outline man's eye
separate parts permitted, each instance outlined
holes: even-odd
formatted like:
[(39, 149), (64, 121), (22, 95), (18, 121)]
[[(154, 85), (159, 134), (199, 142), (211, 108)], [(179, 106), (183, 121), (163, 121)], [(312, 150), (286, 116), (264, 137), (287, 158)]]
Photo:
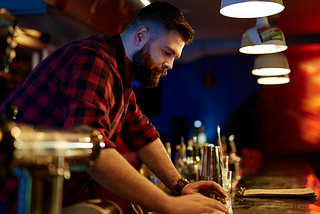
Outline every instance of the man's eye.
[(171, 53), (164, 51), (164, 54), (168, 56), (172, 55), (171, 54)]

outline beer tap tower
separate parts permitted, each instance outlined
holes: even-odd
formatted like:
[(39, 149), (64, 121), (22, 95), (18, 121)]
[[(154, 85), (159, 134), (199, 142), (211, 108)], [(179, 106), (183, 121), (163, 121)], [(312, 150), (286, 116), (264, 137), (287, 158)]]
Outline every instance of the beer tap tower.
[(0, 174), (11, 173), (15, 173), (19, 179), (18, 192), (18, 214), (60, 214), (62, 209), (62, 199), (63, 181), (70, 178), (70, 170), (77, 171), (84, 171), (89, 167), (94, 165), (100, 153), (104, 143), (100, 142), (102, 138), (101, 134), (95, 129), (88, 126), (82, 126), (68, 130), (64, 129), (40, 127), (17, 123), (10, 119), (0, 121)]

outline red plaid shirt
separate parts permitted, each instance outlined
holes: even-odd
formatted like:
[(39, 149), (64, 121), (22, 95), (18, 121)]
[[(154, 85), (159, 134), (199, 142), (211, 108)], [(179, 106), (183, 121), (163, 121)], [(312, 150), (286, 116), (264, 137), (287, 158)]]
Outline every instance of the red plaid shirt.
[[(119, 137), (124, 141), (130, 150), (134, 151), (158, 138), (159, 134), (154, 127), (142, 113), (136, 102), (136, 98), (131, 86), (133, 78), (127, 71), (124, 59), (124, 48), (119, 35), (111, 37), (103, 35), (93, 36), (82, 39), (76, 40), (62, 46), (52, 53), (33, 70), (7, 98), (0, 106), (0, 114), (4, 116), (4, 108), (7, 103), (13, 103), (18, 109), (17, 122), (67, 128), (79, 124), (88, 124), (98, 129), (103, 136), (107, 147), (115, 147), (114, 141)], [(77, 173), (73, 172), (70, 180), (65, 180), (63, 192), (63, 206), (72, 205), (92, 180), (87, 173)], [(0, 177), (0, 199), (15, 213), (17, 205), (17, 181), (15, 177)]]

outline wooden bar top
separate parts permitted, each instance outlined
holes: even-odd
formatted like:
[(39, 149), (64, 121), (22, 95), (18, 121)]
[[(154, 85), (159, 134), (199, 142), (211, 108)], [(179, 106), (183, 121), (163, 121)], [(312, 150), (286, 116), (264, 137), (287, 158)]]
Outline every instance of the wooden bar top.
[(285, 157), (270, 156), (263, 159), (262, 167), (255, 174), (247, 175), (243, 175), (236, 188), (244, 187), (247, 189), (295, 189), (311, 187), (318, 197), (298, 197), (294, 198), (276, 197), (243, 197), (235, 196), (235, 190), (233, 190), (232, 197), (232, 209), (234, 214), (282, 214), (286, 213), (295, 214), (313, 214), (320, 213), (320, 184), (318, 179), (310, 165), (304, 158), (294, 157), (289, 156)]

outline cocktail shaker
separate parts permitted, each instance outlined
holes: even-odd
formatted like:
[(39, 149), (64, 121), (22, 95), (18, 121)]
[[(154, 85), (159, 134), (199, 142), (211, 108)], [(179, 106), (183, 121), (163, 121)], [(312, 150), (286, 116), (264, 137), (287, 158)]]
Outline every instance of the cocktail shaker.
[(220, 154), (220, 149), (222, 149), (218, 146), (213, 146), (209, 145), (204, 147), (204, 153), (203, 151), (202, 161), (201, 180), (211, 181), (215, 181), (217, 183), (221, 186), (223, 185), (222, 172), (222, 162)]

